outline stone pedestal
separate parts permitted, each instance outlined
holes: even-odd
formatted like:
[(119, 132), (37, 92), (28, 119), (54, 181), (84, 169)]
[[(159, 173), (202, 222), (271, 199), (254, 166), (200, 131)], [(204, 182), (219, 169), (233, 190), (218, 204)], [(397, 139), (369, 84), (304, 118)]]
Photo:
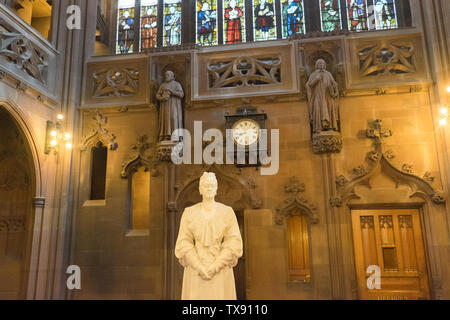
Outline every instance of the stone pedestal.
[(324, 131), (318, 134), (314, 134), (312, 138), (312, 145), (314, 153), (318, 154), (329, 153), (339, 153), (342, 149), (343, 145), (342, 138), (340, 133), (335, 131)]
[(162, 161), (166, 161), (171, 162), (172, 160), (171, 156), (172, 152), (176, 152), (175, 149), (175, 145), (176, 147), (179, 142), (177, 142), (168, 140), (166, 141), (162, 141), (158, 144), (158, 148), (159, 160)]

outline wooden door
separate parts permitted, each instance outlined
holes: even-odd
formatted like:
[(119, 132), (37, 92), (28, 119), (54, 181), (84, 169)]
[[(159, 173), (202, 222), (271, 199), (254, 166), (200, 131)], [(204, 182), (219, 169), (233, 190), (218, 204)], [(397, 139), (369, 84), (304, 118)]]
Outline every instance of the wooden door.
[[(426, 262), (419, 211), (414, 209), (398, 209), (396, 210), (352, 210), (353, 237), (356, 269), (358, 281), (358, 290), (359, 298), (365, 300), (395, 300), (430, 299)], [(375, 267), (367, 273), (368, 266), (378, 266), (380, 271), (380, 288), (370, 288), (367, 282), (369, 277), (370, 284), (375, 284), (373, 280)]]

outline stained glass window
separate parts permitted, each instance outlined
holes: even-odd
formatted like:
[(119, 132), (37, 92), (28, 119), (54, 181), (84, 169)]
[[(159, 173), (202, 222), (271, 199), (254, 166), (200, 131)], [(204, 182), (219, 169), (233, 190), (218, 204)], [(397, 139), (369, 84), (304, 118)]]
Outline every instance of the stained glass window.
[(217, 33), (217, 0), (196, 0), (197, 6), (197, 44), (204, 46), (210, 46), (218, 44)]
[(395, 0), (374, 0), (375, 25), (377, 30), (384, 29), (391, 29), (398, 28), (397, 16)]
[(164, 0), (164, 38), (163, 42), (164, 46), (168, 46), (179, 45), (181, 44), (181, 20), (182, 4), (182, 0)]
[(339, 0), (319, 0), (320, 8), (321, 24), (321, 28), (323, 32), (330, 32), (338, 30), (342, 27), (341, 23), (340, 2)]
[(224, 18), (224, 44), (232, 44), (241, 43), (246, 41), (245, 28), (245, 7), (244, 0), (223, 0)]
[(284, 38), (292, 36), (296, 34), (301, 34), (305, 33), (305, 26), (304, 5), (303, 0), (285, 0), (282, 4), (282, 18), (283, 36)]
[(132, 53), (134, 49), (135, 29), (135, 0), (118, 0), (118, 27), (116, 52), (121, 54), (128, 53)]
[(346, 0), (347, 9), (348, 23), (348, 27), (350, 31), (363, 31), (368, 29), (367, 24), (367, 5), (366, 0)]
[(254, 16), (254, 40), (257, 41), (271, 40), (277, 38), (276, 24), (276, 20), (275, 7), (274, 0), (253, 0)]
[(140, 22), (141, 30), (141, 49), (147, 49), (152, 48), (157, 46), (157, 20), (158, 4), (158, 0), (141, 0), (141, 24)]

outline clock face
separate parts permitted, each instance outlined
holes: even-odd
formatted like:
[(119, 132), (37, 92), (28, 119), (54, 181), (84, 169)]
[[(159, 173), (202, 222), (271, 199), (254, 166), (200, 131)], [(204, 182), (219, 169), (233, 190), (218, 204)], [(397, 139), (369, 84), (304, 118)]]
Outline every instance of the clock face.
[(260, 128), (259, 124), (255, 121), (250, 119), (242, 119), (235, 123), (232, 128), (233, 138), (236, 143), (243, 146), (249, 146), (257, 142), (259, 138), (260, 134)]

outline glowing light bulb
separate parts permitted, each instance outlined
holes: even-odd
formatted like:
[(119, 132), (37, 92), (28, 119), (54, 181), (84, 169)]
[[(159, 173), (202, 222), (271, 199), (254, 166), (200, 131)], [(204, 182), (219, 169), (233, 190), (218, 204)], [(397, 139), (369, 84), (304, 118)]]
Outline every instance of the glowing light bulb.
[(447, 92), (450, 93), (450, 86), (448, 87), (447, 88)]
[(66, 149), (72, 149), (72, 143), (68, 142), (66, 144)]
[(52, 130), (50, 134), (52, 137), (56, 137), (57, 135), (57, 131), (53, 130), (53, 132)]
[(442, 113), (440, 114), (447, 115), (448, 113), (448, 109), (446, 108), (441, 108), (440, 112)]
[(447, 124), (447, 119), (445, 118), (442, 119), (441, 118), (439, 122), (441, 126), (443, 126)]
[(53, 139), (55, 140), (51, 140), (50, 144), (52, 147), (56, 147), (58, 143), (57, 140)]
[(58, 114), (57, 117), (58, 120), (63, 120), (64, 119), (64, 115), (62, 114)]
[(70, 140), (72, 136), (71, 135), (70, 133), (65, 133), (65, 136), (64, 136), (66, 140)]

